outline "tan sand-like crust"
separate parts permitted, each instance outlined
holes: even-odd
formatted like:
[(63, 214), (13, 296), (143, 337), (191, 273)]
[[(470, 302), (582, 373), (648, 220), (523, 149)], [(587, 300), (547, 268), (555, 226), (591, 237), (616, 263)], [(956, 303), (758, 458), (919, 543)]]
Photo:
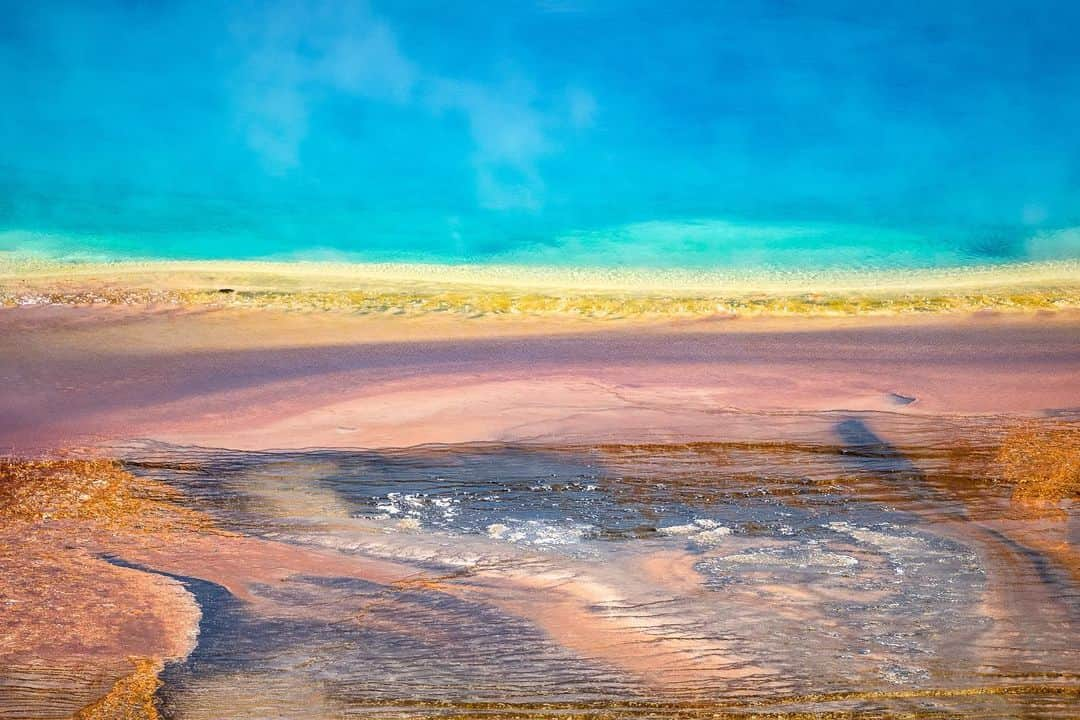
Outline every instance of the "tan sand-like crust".
[(159, 660), (138, 659), (133, 662), (135, 669), (131, 674), (116, 681), (107, 695), (87, 706), (74, 715), (74, 720), (157, 720), (160, 716), (153, 696), (161, 684), (158, 675), (163, 667)]
[(1015, 485), (1014, 498), (1022, 502), (1053, 502), (1069, 497), (1080, 497), (1080, 424), (1049, 425), (1037, 423), (1027, 423), (1010, 432), (1005, 438), (997, 456), (1005, 480)]
[(1080, 263), (1071, 261), (924, 270), (742, 273), (681, 270), (615, 270), (501, 266), (239, 262), (231, 261), (68, 263), (10, 257), (0, 261), (0, 304), (101, 304), (144, 305), (148, 303), (194, 306), (337, 310), (365, 313), (415, 316), (448, 312), (467, 316), (524, 315), (614, 318), (733, 315), (853, 315), (971, 311), (985, 309), (1024, 311), (1080, 307)]

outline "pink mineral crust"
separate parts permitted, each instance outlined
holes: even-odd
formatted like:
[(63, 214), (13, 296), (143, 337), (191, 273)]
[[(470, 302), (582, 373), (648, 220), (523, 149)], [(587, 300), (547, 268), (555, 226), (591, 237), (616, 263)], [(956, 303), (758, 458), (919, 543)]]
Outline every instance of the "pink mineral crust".
[(233, 448), (329, 446), (384, 447), (436, 442), (545, 440), (564, 441), (731, 439), (731, 429), (718, 412), (877, 410), (908, 414), (1037, 413), (1080, 406), (1080, 315), (1066, 312), (1040, 315), (755, 319), (685, 322), (520, 321), (516, 325), (494, 319), (427, 318), (418, 320), (271, 311), (158, 311), (41, 308), (0, 310), (0, 365), (1, 447), (27, 451), (138, 437)]

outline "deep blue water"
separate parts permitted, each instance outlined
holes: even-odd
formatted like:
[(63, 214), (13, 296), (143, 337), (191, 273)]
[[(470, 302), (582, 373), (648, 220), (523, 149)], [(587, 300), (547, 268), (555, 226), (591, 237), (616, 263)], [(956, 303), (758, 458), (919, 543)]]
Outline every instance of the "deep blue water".
[(904, 2), (634, 2), (630, 0), (542, 0), (499, 3), (404, 0), (366, 2), (0, 2), (0, 249), (68, 255), (204, 258), (293, 257), (673, 267), (889, 267), (1080, 258), (1080, 4), (1068, 0)]

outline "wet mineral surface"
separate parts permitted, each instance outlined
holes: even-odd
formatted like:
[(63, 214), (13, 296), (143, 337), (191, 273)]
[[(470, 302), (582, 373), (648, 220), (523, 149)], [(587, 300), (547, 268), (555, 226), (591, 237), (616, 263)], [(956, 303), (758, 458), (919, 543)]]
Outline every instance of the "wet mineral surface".
[(0, 717), (326, 718), (331, 717), (716, 717), (1074, 717), (1080, 702), (1080, 541), (1075, 420), (1065, 417), (1019, 427), (999, 419), (907, 420), (900, 426), (886, 413), (846, 413), (805, 419), (831, 428), (828, 441), (599, 445), (469, 444), (380, 451), (324, 450), (242, 452), (135, 442), (112, 449), (119, 460), (8, 461), (4, 468), (0, 644)]

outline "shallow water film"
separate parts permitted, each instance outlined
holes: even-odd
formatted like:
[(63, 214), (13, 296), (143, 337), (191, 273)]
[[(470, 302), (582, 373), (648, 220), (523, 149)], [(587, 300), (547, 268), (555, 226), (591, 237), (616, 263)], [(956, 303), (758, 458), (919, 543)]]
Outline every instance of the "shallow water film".
[[(172, 500), (200, 516), (200, 527), (158, 526), (151, 540), (115, 525), (82, 542), (112, 569), (180, 587), (197, 605), (197, 636), (189, 655), (164, 663), (157, 688), (150, 670), (150, 711), (171, 718), (479, 717), (679, 717), (761, 715), (772, 717), (1075, 717), (1080, 704), (1079, 514), (1074, 500), (1024, 501), (1017, 484), (1001, 481), (1002, 430), (989, 422), (905, 421), (905, 444), (882, 439), (888, 413), (818, 416), (831, 425), (834, 442), (558, 446), (450, 445), (387, 451), (235, 452), (142, 443), (118, 448), (124, 471), (140, 482), (179, 493)], [(57, 670), (36, 662), (0, 670), (0, 717), (66, 717), (104, 684), (109, 673), (90, 662)]]

